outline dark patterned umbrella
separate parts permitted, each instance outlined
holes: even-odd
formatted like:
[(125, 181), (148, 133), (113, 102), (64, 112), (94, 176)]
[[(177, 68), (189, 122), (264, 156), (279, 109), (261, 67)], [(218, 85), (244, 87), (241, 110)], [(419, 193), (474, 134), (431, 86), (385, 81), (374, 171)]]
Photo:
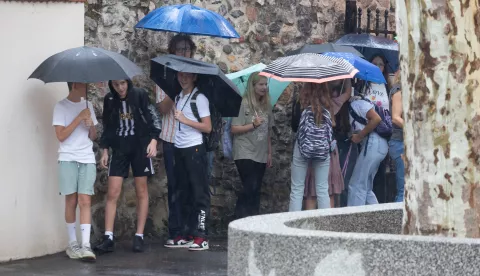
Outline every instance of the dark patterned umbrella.
[(365, 34), (347, 34), (335, 42), (336, 45), (350, 46), (354, 47), (364, 55), (366, 59), (370, 60), (373, 56), (380, 55), (386, 58), (388, 64), (387, 65), (391, 72), (396, 72), (399, 67), (399, 47), (397, 42), (393, 40), (387, 38)]
[(284, 57), (276, 60), (266, 67), (260, 74), (261, 75), (273, 78), (282, 81), (307, 82), (321, 83), (335, 80), (352, 78), (359, 72), (350, 63), (343, 59), (310, 53), (302, 54)]

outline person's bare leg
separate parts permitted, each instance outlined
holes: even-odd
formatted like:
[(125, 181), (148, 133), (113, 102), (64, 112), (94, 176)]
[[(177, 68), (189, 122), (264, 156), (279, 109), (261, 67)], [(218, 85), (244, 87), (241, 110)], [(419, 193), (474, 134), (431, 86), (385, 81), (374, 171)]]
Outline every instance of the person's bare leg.
[(148, 209), (149, 199), (147, 183), (147, 177), (136, 177), (135, 182), (137, 201), (137, 229), (136, 234), (143, 234), (146, 221), (148, 214)]
[(66, 195), (65, 198), (65, 221), (70, 224), (76, 222), (76, 218), (77, 198), (77, 193), (72, 193), (74, 194)]
[(89, 195), (83, 194), (79, 194), (78, 197), (78, 203), (80, 210), (80, 224), (91, 224), (91, 196)]
[(305, 210), (313, 210), (317, 208), (317, 203), (316, 198), (312, 197), (309, 197), (305, 198)]
[(331, 208), (335, 208), (335, 196), (334, 195), (330, 195), (330, 204)]
[(123, 181), (123, 177), (111, 176), (108, 179), (108, 189), (107, 200), (105, 210), (105, 231), (113, 232), (114, 223), (116, 214), (117, 202), (120, 195)]

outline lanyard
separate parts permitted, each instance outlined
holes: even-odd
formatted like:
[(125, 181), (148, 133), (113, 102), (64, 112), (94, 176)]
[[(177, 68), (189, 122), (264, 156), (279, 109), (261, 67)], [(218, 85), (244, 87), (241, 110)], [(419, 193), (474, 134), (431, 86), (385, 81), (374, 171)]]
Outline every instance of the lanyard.
[[(182, 112), (183, 110), (188, 102), (189, 102), (190, 98), (192, 95), (194, 91), (192, 91), (183, 105), (183, 107), (181, 109)], [(181, 123), (179, 122), (178, 121), (179, 125), (179, 132), (181, 129)]]

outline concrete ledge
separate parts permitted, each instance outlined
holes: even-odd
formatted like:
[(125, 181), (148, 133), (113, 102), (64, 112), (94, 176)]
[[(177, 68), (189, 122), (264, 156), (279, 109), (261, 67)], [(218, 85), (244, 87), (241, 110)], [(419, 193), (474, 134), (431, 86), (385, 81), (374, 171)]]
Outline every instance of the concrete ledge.
[(480, 239), (450, 238), (400, 235), (403, 207), (401, 203), (368, 206), (273, 214), (246, 218), (230, 223), (228, 239), (228, 275), (283, 276), (304, 276), (337, 275), (341, 276), (388, 275), (480, 275)]

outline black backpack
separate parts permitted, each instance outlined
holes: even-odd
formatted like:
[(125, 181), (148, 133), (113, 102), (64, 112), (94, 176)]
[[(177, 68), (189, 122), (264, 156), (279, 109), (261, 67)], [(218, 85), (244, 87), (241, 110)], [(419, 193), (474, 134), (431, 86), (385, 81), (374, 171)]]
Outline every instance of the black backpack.
[[(209, 101), (210, 118), (211, 118), (212, 131), (208, 134), (202, 133), (203, 137), (203, 141), (205, 145), (207, 153), (216, 150), (219, 146), (220, 141), (223, 131), (223, 121), (221, 115), (212, 103)], [(196, 98), (201, 93), (197, 90), (192, 96), (190, 103), (192, 112), (199, 123), (201, 120), (196, 103)]]

